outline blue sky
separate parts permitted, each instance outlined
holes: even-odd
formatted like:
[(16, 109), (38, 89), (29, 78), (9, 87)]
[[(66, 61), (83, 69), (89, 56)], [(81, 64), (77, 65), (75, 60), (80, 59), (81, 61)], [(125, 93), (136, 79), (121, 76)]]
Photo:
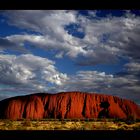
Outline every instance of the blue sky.
[(62, 10), (16, 10), (8, 11), (0, 11), (0, 99), (2, 99), (13, 96), (28, 94), (39, 92), (45, 92), (54, 93), (64, 91), (84, 91), (94, 93), (101, 93), (118, 96), (124, 98), (130, 99), (140, 104), (140, 57), (139, 53), (140, 49), (140, 24), (140, 10)]

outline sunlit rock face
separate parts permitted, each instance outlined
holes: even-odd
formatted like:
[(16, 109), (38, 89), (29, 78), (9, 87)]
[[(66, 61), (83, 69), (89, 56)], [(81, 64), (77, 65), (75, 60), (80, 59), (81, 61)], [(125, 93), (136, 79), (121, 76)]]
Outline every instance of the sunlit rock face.
[(6, 99), (2, 101), (0, 101), (0, 118), (3, 119), (24, 119), (22, 118), (31, 119), (53, 118), (77, 118), (81, 119), (88, 118), (98, 118), (99, 113), (104, 109), (99, 106), (101, 102), (107, 101), (110, 105), (108, 109), (109, 114), (109, 118), (126, 118), (130, 116), (132, 116), (135, 118), (140, 118), (140, 109), (138, 105), (131, 101), (130, 100), (122, 99), (118, 97), (101, 94), (76, 92), (65, 92), (61, 93), (53, 94), (44, 93), (40, 93), (23, 96), (19, 96)]

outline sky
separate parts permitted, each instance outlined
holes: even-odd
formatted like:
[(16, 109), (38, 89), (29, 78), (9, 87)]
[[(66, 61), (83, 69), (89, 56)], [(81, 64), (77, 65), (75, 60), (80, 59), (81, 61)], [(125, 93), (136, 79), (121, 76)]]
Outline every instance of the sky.
[(42, 10), (5, 10), (0, 12), (0, 100), (10, 97), (42, 92), (51, 93), (55, 93), (67, 91), (79, 91), (93, 93), (112, 95), (132, 100), (138, 104), (140, 104), (140, 31), (140, 10)]

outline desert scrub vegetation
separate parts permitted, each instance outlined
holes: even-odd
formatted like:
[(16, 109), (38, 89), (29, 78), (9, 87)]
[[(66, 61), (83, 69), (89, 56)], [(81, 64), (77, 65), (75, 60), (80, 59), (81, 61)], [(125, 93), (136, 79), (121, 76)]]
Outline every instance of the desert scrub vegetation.
[(110, 119), (102, 120), (104, 119), (94, 120), (87, 120), (89, 119), (84, 120), (76, 119), (75, 120), (67, 119), (69, 120), (65, 119), (62, 120), (58, 119), (52, 119), (34, 120), (28, 120), (25, 119), (21, 120), (14, 120), (16, 121), (8, 120), (0, 120), (0, 130), (140, 130), (140, 121), (136, 121), (132, 123), (128, 123), (124, 120), (116, 120)]

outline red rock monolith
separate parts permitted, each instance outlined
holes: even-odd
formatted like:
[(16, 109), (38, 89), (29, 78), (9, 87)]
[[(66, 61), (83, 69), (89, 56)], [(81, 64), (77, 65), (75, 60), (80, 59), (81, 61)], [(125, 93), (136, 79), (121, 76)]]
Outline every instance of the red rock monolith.
[(103, 101), (108, 101), (110, 105), (108, 111), (109, 109), (109, 114), (110, 118), (127, 118), (128, 116), (132, 116), (136, 118), (140, 118), (140, 110), (139, 106), (132, 101), (124, 99), (114, 96), (101, 94), (76, 92), (61, 92), (63, 93), (52, 94), (44, 93), (40, 93), (23, 96), (19, 96), (10, 98), (0, 101), (0, 118), (3, 119), (24, 119), (22, 118), (31, 119), (56, 118), (60, 119), (67, 118), (71, 118), (69, 119), (76, 118), (82, 119), (87, 118), (97, 118), (99, 114), (99, 113), (102, 109), (99, 104)]

